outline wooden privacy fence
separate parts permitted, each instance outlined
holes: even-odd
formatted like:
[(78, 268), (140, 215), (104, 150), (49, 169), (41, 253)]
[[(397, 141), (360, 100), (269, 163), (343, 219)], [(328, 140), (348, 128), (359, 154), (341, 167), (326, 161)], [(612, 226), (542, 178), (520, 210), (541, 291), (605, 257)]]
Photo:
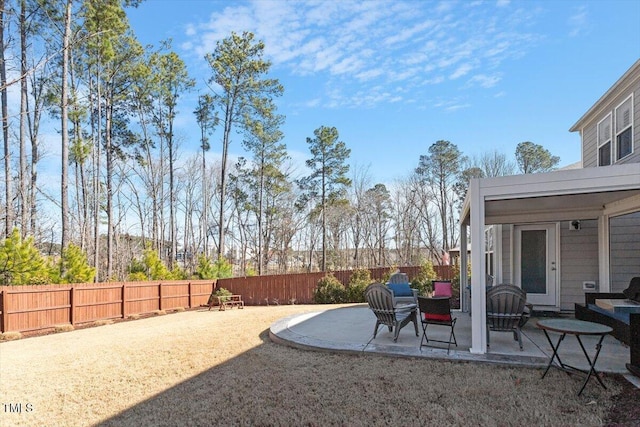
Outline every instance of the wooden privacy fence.
[[(17, 286), (0, 286), (0, 332), (29, 332), (52, 329), (60, 325), (80, 325), (102, 320), (126, 318), (131, 316), (152, 313), (159, 310), (171, 310), (204, 306), (216, 284), (213, 280), (196, 281), (165, 281), (59, 285)], [(217, 288), (225, 288), (235, 294), (240, 294), (247, 305), (290, 304), (313, 304), (314, 289), (325, 273), (311, 273), (230, 278), (217, 280)], [(448, 266), (434, 266), (439, 278), (445, 280), (452, 279), (452, 269)], [(372, 278), (379, 281), (389, 271), (389, 267), (370, 269)], [(343, 284), (347, 284), (353, 270), (332, 272)], [(418, 274), (420, 267), (399, 267), (400, 271), (407, 273), (410, 279)]]
[(206, 304), (215, 284), (213, 280), (201, 281), (131, 282), (88, 284), (29, 286), (0, 286), (0, 320), (1, 332), (15, 331), (26, 332), (51, 329), (59, 325), (77, 325), (103, 320), (123, 318), (131, 316), (152, 313), (158, 310), (170, 310), (196, 307)]
[[(294, 274), (260, 276), (248, 277), (238, 277), (218, 280), (217, 288), (226, 288), (234, 294), (241, 294), (246, 305), (291, 304), (309, 304), (314, 303), (314, 291), (319, 280), (326, 275), (322, 272)], [(453, 274), (451, 266), (433, 266), (440, 280), (452, 280)], [(381, 281), (383, 276), (389, 273), (388, 267), (370, 269), (372, 280)], [(332, 272), (334, 276), (343, 284), (347, 284), (353, 272), (352, 270)], [(400, 271), (407, 274), (410, 280), (418, 274), (420, 266), (399, 267)]]

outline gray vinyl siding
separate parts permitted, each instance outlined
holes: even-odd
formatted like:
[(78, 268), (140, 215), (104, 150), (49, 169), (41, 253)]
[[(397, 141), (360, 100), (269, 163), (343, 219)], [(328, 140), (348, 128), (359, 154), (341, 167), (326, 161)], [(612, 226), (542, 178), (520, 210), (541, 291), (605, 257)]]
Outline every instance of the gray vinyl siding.
[(560, 256), (559, 262), (561, 273), (559, 282), (561, 310), (566, 311), (573, 311), (575, 303), (584, 302), (584, 292), (582, 288), (584, 281), (594, 281), (598, 283), (599, 272), (598, 263), (598, 224), (596, 220), (581, 220), (581, 230), (569, 230), (569, 222), (561, 222), (560, 231)]
[(610, 260), (611, 264), (610, 271), (611, 288), (613, 292), (620, 292), (627, 288), (632, 277), (640, 276), (640, 212), (637, 212), (610, 219)]
[(593, 167), (597, 166), (597, 120), (595, 124), (584, 129), (583, 134), (583, 167)]
[[(613, 164), (636, 163), (640, 162), (640, 75), (634, 76), (635, 80), (631, 86), (627, 88), (624, 92), (620, 92), (608, 98), (599, 111), (598, 115), (591, 118), (582, 129), (582, 147), (583, 167), (597, 167), (597, 124), (610, 113), (614, 113), (615, 108), (628, 98), (631, 93), (633, 93), (633, 151), (631, 155), (624, 158), (617, 162), (612, 157)], [(614, 130), (612, 144), (615, 145), (615, 115), (613, 115), (613, 126)]]

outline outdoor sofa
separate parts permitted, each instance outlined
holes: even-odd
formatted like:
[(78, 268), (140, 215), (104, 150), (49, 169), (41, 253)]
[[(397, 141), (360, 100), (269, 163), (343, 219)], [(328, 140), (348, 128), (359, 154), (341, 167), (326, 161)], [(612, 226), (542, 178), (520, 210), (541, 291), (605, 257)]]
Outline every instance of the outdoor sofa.
[(628, 345), (630, 349), (630, 361), (627, 365), (628, 370), (640, 378), (640, 312), (614, 312), (596, 305), (596, 299), (629, 299), (635, 301), (640, 302), (640, 277), (634, 277), (631, 281), (629, 287), (621, 293), (585, 293), (585, 304), (575, 303), (575, 315), (576, 319), (594, 322), (610, 326), (613, 330), (612, 335), (620, 341)]

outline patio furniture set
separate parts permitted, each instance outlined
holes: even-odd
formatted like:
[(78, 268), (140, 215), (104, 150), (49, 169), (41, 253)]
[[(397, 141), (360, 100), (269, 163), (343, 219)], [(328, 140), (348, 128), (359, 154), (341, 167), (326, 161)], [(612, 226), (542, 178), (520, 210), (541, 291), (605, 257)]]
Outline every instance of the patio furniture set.
[[(417, 322), (418, 312), (422, 329), (421, 347), (432, 341), (448, 344), (447, 352), (449, 352), (451, 344), (457, 345), (454, 329), (456, 321), (451, 314), (450, 299), (452, 295), (451, 282), (434, 282), (434, 295), (430, 298), (419, 296), (416, 289), (410, 288), (407, 275), (403, 273), (396, 273), (391, 276), (387, 284), (376, 283), (369, 285), (365, 291), (365, 298), (370, 308), (376, 316), (376, 323), (374, 329), (374, 338), (376, 337), (380, 325), (386, 325), (390, 332), (394, 332), (394, 342), (397, 342), (400, 330), (409, 323), (413, 323), (416, 336), (420, 336)], [(429, 325), (447, 326), (451, 330), (447, 341), (429, 338), (426, 331)]]
[[(581, 373), (586, 376), (577, 394), (580, 395), (591, 378), (596, 378), (602, 387), (606, 388), (595, 367), (605, 336), (612, 332), (615, 337), (629, 345), (631, 350), (631, 363), (627, 365), (628, 369), (636, 375), (640, 375), (640, 310), (636, 313), (625, 313), (624, 320), (617, 316), (613, 316), (596, 305), (595, 300), (597, 296), (604, 298), (625, 298), (640, 302), (640, 277), (633, 279), (628, 289), (621, 294), (587, 294), (587, 304), (583, 306), (576, 303), (576, 319), (559, 318), (539, 320), (536, 326), (543, 331), (553, 352), (542, 378), (546, 376), (551, 366), (555, 366), (568, 373)], [(456, 320), (451, 313), (451, 283), (446, 281), (433, 281), (434, 294), (430, 297), (417, 296), (417, 290), (410, 288), (406, 274), (396, 273), (386, 285), (379, 283), (372, 284), (365, 290), (365, 297), (376, 318), (373, 336), (375, 340), (380, 325), (386, 325), (394, 335), (394, 342), (397, 342), (400, 330), (409, 323), (413, 323), (416, 335), (419, 336), (417, 317), (422, 325), (422, 338), (419, 346), (429, 346), (430, 342), (446, 343), (448, 355), (452, 344), (457, 345), (454, 331)], [(487, 347), (490, 346), (490, 331), (511, 332), (523, 351), (521, 329), (531, 316), (532, 306), (526, 302), (526, 292), (514, 285), (502, 284), (488, 288), (486, 298), (487, 322)], [(575, 335), (589, 366), (588, 370), (580, 369), (562, 362), (558, 350), (566, 335)], [(427, 331), (429, 324), (450, 327), (448, 340), (429, 338)], [(581, 339), (585, 334), (599, 337), (594, 355), (590, 356), (586, 350)], [(556, 345), (552, 341), (548, 331), (560, 334)]]
[[(452, 286), (450, 281), (432, 281), (433, 293), (431, 297), (418, 296), (417, 290), (410, 287), (407, 275), (403, 273), (394, 273), (386, 285), (378, 283), (370, 285), (364, 293), (369, 306), (376, 316), (376, 322), (374, 333), (374, 339), (380, 325), (387, 325), (390, 332), (394, 332), (394, 342), (398, 340), (399, 331), (409, 323), (413, 321), (417, 337), (418, 331), (416, 317), (419, 317), (423, 331), (420, 347), (429, 346), (430, 341), (447, 344), (448, 354), (452, 343), (457, 346), (454, 329), (456, 320), (451, 313)], [(526, 293), (516, 286), (510, 285), (499, 285), (492, 288), (487, 295), (487, 331), (510, 332), (514, 334), (514, 339), (518, 341), (522, 350), (521, 328), (527, 321), (530, 313), (526, 308)], [(450, 328), (448, 341), (429, 338), (427, 330), (429, 325), (444, 326)]]

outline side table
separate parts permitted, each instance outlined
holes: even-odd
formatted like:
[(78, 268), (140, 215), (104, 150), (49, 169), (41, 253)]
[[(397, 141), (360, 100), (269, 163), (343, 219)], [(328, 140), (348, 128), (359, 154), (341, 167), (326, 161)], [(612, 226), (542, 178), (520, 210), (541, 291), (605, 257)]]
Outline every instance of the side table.
[[(554, 318), (539, 320), (536, 325), (538, 328), (542, 329), (553, 351), (552, 355), (545, 371), (542, 376), (543, 379), (557, 358), (557, 367), (568, 373), (576, 372), (586, 374), (586, 377), (578, 393), (579, 396), (583, 391), (591, 377), (595, 377), (602, 387), (606, 389), (605, 385), (599, 376), (595, 368), (596, 363), (601, 349), (604, 337), (612, 331), (611, 327), (601, 324), (573, 319)], [(585, 370), (563, 363), (560, 358), (558, 351), (561, 343), (567, 334), (575, 336), (589, 365), (589, 370)], [(599, 336), (595, 354), (591, 359), (582, 342), (581, 337), (585, 335)], [(561, 334), (556, 344), (554, 345), (547, 331), (557, 332)]]

